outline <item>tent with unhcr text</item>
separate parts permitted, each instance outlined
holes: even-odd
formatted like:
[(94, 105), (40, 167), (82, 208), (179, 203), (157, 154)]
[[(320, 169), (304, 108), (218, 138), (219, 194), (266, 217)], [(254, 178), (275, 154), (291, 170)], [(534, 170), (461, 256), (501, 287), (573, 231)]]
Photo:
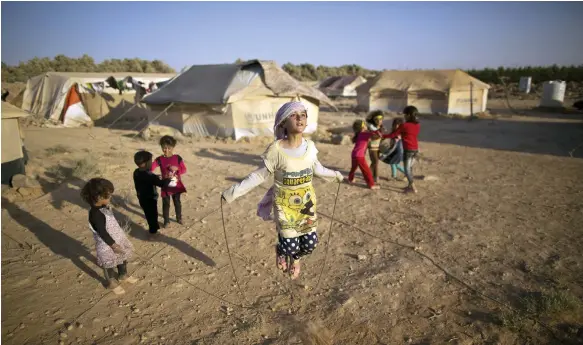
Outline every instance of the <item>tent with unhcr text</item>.
[[(149, 74), (128, 72), (119, 73), (47, 72), (29, 79), (23, 96), (22, 109), (31, 113), (62, 124), (66, 127), (75, 127), (91, 124), (95, 121), (115, 117), (137, 103), (142, 97), (137, 90), (142, 90), (142, 85), (146, 87), (153, 82), (161, 85), (176, 75), (153, 73)], [(144, 115), (144, 110), (139, 115)]]
[(149, 123), (172, 127), (187, 135), (231, 137), (237, 140), (243, 137), (250, 137), (264, 135), (273, 135), (273, 126), (276, 112), (284, 103), (294, 100), (302, 101), (308, 110), (308, 121), (306, 133), (316, 132), (318, 122), (319, 106), (323, 103), (335, 108), (329, 98), (313, 87), (300, 83), (271, 61), (252, 60), (239, 64), (193, 65), (158, 90), (144, 97), (141, 101), (151, 108)]
[(490, 86), (460, 70), (424, 70), (396, 71), (391, 70), (382, 72), (357, 88), (357, 98), (358, 108), (365, 111), (378, 110), (385, 110), (395, 112), (401, 112), (406, 106), (411, 105), (417, 107), (420, 113), (431, 114), (435, 113), (469, 115), (473, 112), (482, 112), (486, 110), (487, 97)]

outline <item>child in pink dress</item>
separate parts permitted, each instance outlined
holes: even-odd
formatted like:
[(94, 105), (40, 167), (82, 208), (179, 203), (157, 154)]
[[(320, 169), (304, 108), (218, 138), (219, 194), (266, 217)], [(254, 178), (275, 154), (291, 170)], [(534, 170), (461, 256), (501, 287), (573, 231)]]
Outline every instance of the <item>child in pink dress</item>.
[(186, 189), (182, 182), (181, 176), (185, 174), (187, 170), (183, 160), (181, 156), (173, 153), (173, 150), (177, 143), (176, 139), (170, 136), (163, 136), (160, 140), (160, 145), (164, 154), (156, 158), (153, 163), (151, 170), (152, 172), (159, 167), (163, 179), (175, 177), (177, 178), (177, 182), (161, 189), (162, 193), (164, 226), (162, 227), (167, 227), (169, 223), (170, 199), (173, 201), (176, 215), (176, 219), (179, 224), (183, 224), (182, 217), (182, 210), (180, 198), (181, 194), (186, 192)]

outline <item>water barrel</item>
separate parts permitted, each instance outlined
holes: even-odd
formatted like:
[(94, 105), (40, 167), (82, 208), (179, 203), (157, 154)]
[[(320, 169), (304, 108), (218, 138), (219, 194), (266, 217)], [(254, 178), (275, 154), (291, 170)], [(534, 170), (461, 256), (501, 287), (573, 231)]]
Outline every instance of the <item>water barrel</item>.
[(530, 93), (532, 81), (532, 77), (521, 77), (519, 81), (519, 92), (525, 93), (526, 94)]
[(566, 89), (566, 83), (563, 81), (548, 81), (543, 83), (543, 90), (542, 97), (540, 103), (540, 107), (563, 107), (564, 96)]

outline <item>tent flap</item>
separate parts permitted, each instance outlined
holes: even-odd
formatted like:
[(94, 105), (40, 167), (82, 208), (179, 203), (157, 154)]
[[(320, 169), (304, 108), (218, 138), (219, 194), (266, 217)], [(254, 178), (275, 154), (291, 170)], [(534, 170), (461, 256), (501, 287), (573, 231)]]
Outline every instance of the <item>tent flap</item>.
[(196, 65), (192, 66), (162, 87), (142, 99), (142, 103), (151, 104), (187, 103), (194, 104), (223, 104), (227, 97), (226, 92), (240, 69), (239, 65), (224, 64), (220, 65)]

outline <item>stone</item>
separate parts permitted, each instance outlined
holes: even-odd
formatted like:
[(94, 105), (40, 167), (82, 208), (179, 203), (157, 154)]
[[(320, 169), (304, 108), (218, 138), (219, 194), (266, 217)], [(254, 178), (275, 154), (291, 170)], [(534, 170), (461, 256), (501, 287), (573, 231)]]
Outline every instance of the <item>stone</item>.
[(440, 179), (437, 176), (433, 175), (428, 175), (424, 176), (423, 180), (426, 181), (437, 181)]
[(357, 255), (357, 259), (360, 261), (363, 261), (367, 259), (367, 256), (365, 255)]

